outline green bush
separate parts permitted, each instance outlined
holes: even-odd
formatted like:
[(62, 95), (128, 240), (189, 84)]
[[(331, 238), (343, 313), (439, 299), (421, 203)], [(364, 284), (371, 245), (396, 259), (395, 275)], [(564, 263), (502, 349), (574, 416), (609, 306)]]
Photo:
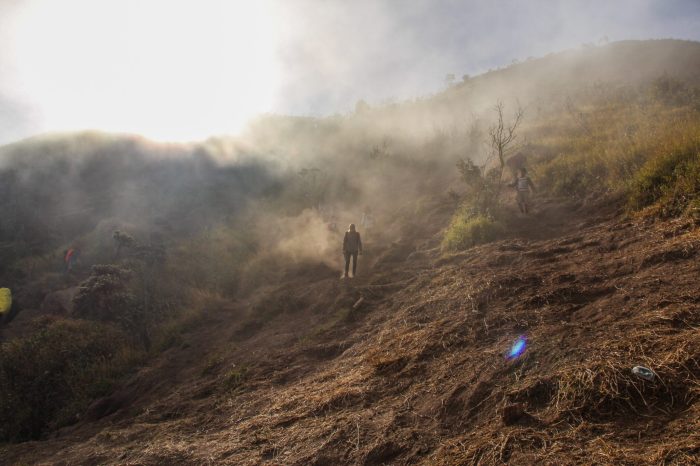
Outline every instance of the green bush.
[(478, 244), (490, 242), (502, 237), (505, 231), (504, 224), (485, 216), (479, 215), (471, 217), (463, 212), (458, 212), (453, 219), (444, 236), (442, 246), (443, 250), (448, 251), (456, 251), (463, 250)]
[(700, 198), (700, 139), (678, 142), (674, 146), (657, 156), (650, 159), (639, 171), (633, 179), (630, 185), (629, 196), (629, 204), (632, 209), (639, 209), (656, 204), (656, 211), (662, 216), (676, 216), (687, 210), (689, 206)]
[(501, 171), (497, 168), (492, 169), (482, 174), (482, 167), (477, 166), (472, 160), (458, 160), (457, 167), (467, 188), (465, 199), (465, 203), (473, 215), (483, 215), (488, 216), (493, 214), (500, 209), (500, 185)]
[(92, 400), (109, 392), (115, 381), (140, 361), (143, 354), (126, 346), (124, 333), (115, 326), (81, 320), (59, 319), (43, 319), (38, 322), (39, 328), (30, 336), (9, 341), (0, 345), (0, 441), (20, 441), (40, 438), (42, 434), (52, 429), (75, 422)]
[(129, 292), (128, 283), (132, 274), (131, 270), (112, 265), (95, 265), (89, 278), (82, 282), (74, 301), (75, 307), (75, 314), (80, 317), (103, 321), (122, 321), (126, 319), (126, 315), (134, 305), (135, 297)]

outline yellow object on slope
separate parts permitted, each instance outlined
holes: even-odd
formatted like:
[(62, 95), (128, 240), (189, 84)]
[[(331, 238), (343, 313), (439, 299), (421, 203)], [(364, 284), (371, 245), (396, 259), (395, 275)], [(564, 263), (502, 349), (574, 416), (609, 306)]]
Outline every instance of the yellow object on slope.
[(10, 288), (0, 288), (0, 314), (4, 314), (9, 312), (12, 306), (12, 296)]

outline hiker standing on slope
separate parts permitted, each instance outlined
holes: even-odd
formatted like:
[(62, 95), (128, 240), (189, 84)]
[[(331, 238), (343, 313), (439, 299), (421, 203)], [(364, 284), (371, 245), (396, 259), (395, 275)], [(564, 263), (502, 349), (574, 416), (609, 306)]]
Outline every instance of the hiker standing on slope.
[(76, 247), (77, 248), (70, 248), (65, 252), (64, 257), (64, 273), (68, 274), (68, 273), (72, 272), (73, 268), (75, 264), (79, 258), (80, 254), (80, 249)]
[(345, 260), (345, 266), (343, 278), (347, 278), (349, 270), (350, 260), (352, 257), (352, 276), (355, 277), (358, 254), (362, 256), (362, 243), (360, 235), (356, 230), (355, 224), (350, 224), (349, 229), (345, 234), (343, 242), (343, 252)]
[(528, 214), (530, 205), (530, 193), (535, 191), (535, 187), (529, 176), (527, 176), (527, 170), (523, 167), (518, 167), (517, 174), (515, 180), (509, 186), (515, 188), (517, 193), (516, 196), (516, 200), (521, 213)]

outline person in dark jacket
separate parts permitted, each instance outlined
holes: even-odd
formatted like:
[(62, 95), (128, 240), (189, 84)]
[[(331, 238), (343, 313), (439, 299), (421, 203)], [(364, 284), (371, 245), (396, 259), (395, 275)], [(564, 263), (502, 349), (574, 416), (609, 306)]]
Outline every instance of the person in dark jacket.
[(362, 255), (362, 243), (360, 235), (356, 230), (355, 224), (350, 224), (349, 229), (345, 234), (343, 242), (343, 252), (345, 260), (345, 265), (344, 278), (348, 277), (350, 260), (352, 257), (352, 277), (356, 275), (357, 255)]

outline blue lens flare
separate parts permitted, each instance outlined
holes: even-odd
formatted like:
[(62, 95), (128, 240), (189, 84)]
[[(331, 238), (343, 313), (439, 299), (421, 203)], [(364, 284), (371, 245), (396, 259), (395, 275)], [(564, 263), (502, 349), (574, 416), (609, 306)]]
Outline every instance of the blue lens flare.
[(527, 344), (526, 339), (521, 336), (515, 341), (510, 350), (507, 356), (507, 359), (514, 359), (518, 357), (526, 350)]

